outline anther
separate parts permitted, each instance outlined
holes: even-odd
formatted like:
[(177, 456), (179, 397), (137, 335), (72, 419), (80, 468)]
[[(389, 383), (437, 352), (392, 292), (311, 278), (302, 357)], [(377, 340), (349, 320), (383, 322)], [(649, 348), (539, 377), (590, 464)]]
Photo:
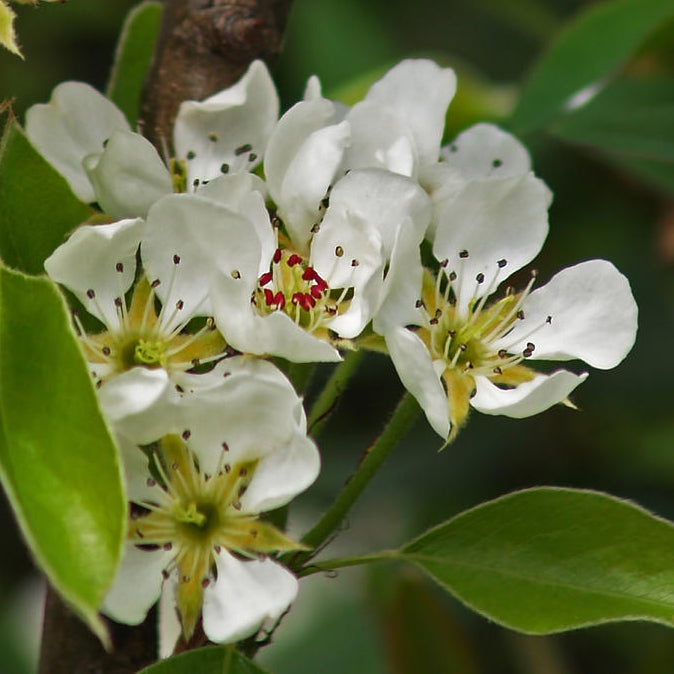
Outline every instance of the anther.
[(356, 259), (352, 259), (351, 264), (352, 267), (356, 267), (359, 266), (359, 261)]
[(449, 260), (446, 258), (439, 263), (440, 268), (445, 268), (448, 266)]
[(338, 257), (342, 257), (344, 253), (344, 251), (342, 247), (340, 246), (336, 246), (335, 251), (335, 255)]
[(200, 182), (200, 180), (199, 178), (195, 178), (192, 183), (195, 188), (199, 186)]
[(493, 368), (493, 373), (498, 375), (502, 374), (502, 370), (501, 367), (498, 366)]
[(525, 316), (524, 312), (523, 310), (519, 310), (516, 315), (518, 319), (523, 320), (524, 320)]
[(119, 262), (117, 262), (115, 266), (115, 268), (118, 273), (122, 273), (124, 271), (124, 267), (123, 263)]
[(296, 254), (292, 254), (288, 259), (287, 263), (289, 267), (292, 267), (302, 262), (302, 257)]
[(189, 439), (191, 435), (191, 431), (189, 429), (185, 429), (187, 430), (184, 430), (181, 436), (184, 440), (188, 440)]
[(191, 150), (187, 152), (186, 156), (187, 160), (192, 160), (196, 157), (196, 153), (193, 151)]
[(463, 250), (459, 252), (459, 256), (461, 259), (465, 259), (469, 257), (469, 255), (468, 251), (464, 249), (465, 250)]
[(250, 153), (248, 157), (248, 161), (251, 162), (257, 161), (256, 160), (257, 158), (257, 154), (253, 153)]
[(161, 281), (158, 279), (155, 280), (151, 282), (153, 283), (150, 284), (152, 289), (154, 289), (158, 287), (160, 285)]
[(163, 549), (166, 551), (170, 551), (172, 548), (173, 547), (171, 542), (170, 542), (163, 544)]
[(156, 481), (153, 478), (149, 477), (148, 477), (146, 481), (146, 483), (148, 487), (152, 487), (156, 485)]
[(503, 163), (502, 160), (498, 159), (494, 159), (492, 162), (492, 166), (495, 168), (499, 168), (502, 164)]
[(505, 267), (507, 264), (507, 260), (505, 259), (501, 259), (497, 261), (497, 264), (500, 269), (501, 268)]
[(179, 393), (184, 393), (184, 388), (179, 385), (175, 385), (175, 390)]
[(111, 350), (110, 347), (106, 346), (105, 345), (102, 349), (102, 352), (104, 356), (108, 356), (111, 354)]
[(310, 231), (314, 234), (318, 233), (318, 232), (320, 229), (320, 223), (315, 223), (312, 227)]
[(236, 280), (240, 279), (241, 277), (240, 271), (235, 269), (231, 271), (231, 276)]
[(232, 507), (236, 510), (241, 510), (242, 506), (241, 502), (239, 501), (235, 501), (237, 502), (232, 503)]
[(227, 442), (222, 442), (221, 446), (223, 450), (223, 451), (227, 452), (229, 451), (229, 447)]
[(215, 545), (214, 548), (214, 550), (216, 554), (220, 554), (220, 553), (222, 549), (220, 545)]
[(482, 284), (484, 282), (485, 278), (484, 274), (482, 273), (478, 273), (476, 277), (476, 280), (478, 284)]
[(531, 342), (528, 342), (526, 346), (527, 350), (529, 350), (533, 352), (535, 349), (535, 344)]
[(235, 149), (235, 154), (236, 156), (240, 156), (249, 152), (252, 150), (252, 145), (248, 143), (245, 144), (240, 146)]
[(507, 358), (508, 354), (507, 350), (505, 349), (500, 349), (498, 352), (498, 356), (503, 359)]
[(86, 295), (89, 299), (93, 299), (95, 296), (95, 292), (93, 289), (89, 289), (86, 291)]
[(274, 263), (278, 264), (280, 261), (282, 256), (282, 252), (281, 249), (277, 248), (274, 253), (273, 260)]
[(213, 142), (217, 142), (218, 140), (218, 135), (214, 132), (210, 132), (208, 135), (208, 137), (209, 141)]
[(114, 299), (114, 305), (119, 308), (122, 306), (122, 302), (121, 298), (118, 297)]
[(451, 271), (448, 277), (448, 278), (450, 282), (454, 282), (457, 278), (457, 275), (455, 271)]
[(552, 316), (548, 315), (550, 316), (547, 316), (546, 321), (547, 324), (551, 324), (552, 322)]
[(223, 163), (220, 168), (220, 172), (224, 174), (226, 174), (229, 172), (230, 168), (229, 164), (227, 163)]
[(210, 579), (206, 578), (204, 578), (201, 583), (202, 587), (205, 588), (210, 584)]
[(230, 473), (231, 471), (231, 465), (229, 464), (225, 464), (224, 467), (224, 469), (226, 473)]
[(424, 305), (423, 301), (420, 299), (418, 299), (415, 303), (415, 307), (418, 308), (422, 308)]
[(163, 569), (161, 573), (162, 573), (162, 577), (165, 579), (168, 579), (170, 574), (169, 573), (166, 569)]
[(184, 308), (184, 304), (183, 300), (178, 300), (175, 305), (177, 310), (181, 310)]
[(173, 258), (173, 261), (174, 265), (178, 265), (180, 263), (181, 259), (179, 255), (175, 254), (174, 253), (172, 260)]

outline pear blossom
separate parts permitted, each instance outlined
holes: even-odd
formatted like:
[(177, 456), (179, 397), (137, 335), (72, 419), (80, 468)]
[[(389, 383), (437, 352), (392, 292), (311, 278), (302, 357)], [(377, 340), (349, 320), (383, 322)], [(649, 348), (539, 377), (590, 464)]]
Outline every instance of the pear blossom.
[[(161, 368), (173, 375), (224, 356), (225, 342), (209, 317), (210, 308), (203, 293), (193, 286), (194, 280), (182, 270), (180, 257), (173, 254), (164, 266), (150, 248), (142, 250), (143, 272), (137, 280), (137, 253), (142, 241), (145, 223), (137, 217), (107, 224), (82, 226), (45, 261), (45, 269), (50, 277), (70, 290), (83, 305), (85, 309), (103, 325), (103, 331), (88, 333), (78, 313), (74, 312), (74, 320), (92, 375), (98, 386), (123, 373), (132, 371), (132, 377), (125, 379), (131, 386), (140, 368)], [(187, 326), (197, 316), (207, 317), (201, 328), (193, 330)], [(157, 313), (157, 299), (163, 303)]]
[(547, 234), (547, 210), (551, 197), (546, 185), (529, 173), (495, 181), (473, 181), (460, 191), (438, 223), (432, 251), (440, 264), (436, 274), (422, 268), (418, 257), (394, 278), (389, 300), (375, 320), (374, 329), (384, 335), (391, 358), (405, 387), (417, 398), (435, 432), (451, 441), (465, 420), (471, 406), (480, 412), (520, 418), (536, 414), (559, 402), (570, 404), (567, 397), (588, 376), (561, 369), (546, 374), (529, 366), (532, 361), (580, 359), (599, 369), (613, 368), (630, 352), (637, 330), (637, 307), (626, 278), (607, 260), (590, 260), (560, 271), (545, 286), (535, 289), (536, 273), (520, 292), (510, 287), (498, 291), (507, 277), (530, 262), (538, 254)]
[(67, 81), (55, 87), (50, 103), (32, 106), (26, 114), (26, 132), (31, 142), (68, 182), (75, 194), (85, 203), (97, 202), (105, 213), (114, 218), (145, 217), (151, 205), (160, 198), (175, 191), (186, 191), (222, 174), (249, 171), (262, 161), (268, 139), (278, 119), (279, 103), (274, 84), (263, 62), (255, 60), (237, 83), (200, 102), (184, 101), (180, 106), (174, 127), (173, 142), (176, 154), (174, 159), (166, 163), (149, 142), (139, 134), (132, 131), (122, 112), (113, 103), (87, 84)]
[(311, 228), (321, 217), (321, 201), (345, 172), (355, 169), (373, 168), (383, 169), (417, 180), (424, 166), (438, 162), (446, 110), (455, 93), (456, 77), (451, 69), (441, 67), (428, 59), (409, 59), (401, 61), (370, 87), (364, 99), (351, 108), (321, 97), (319, 80), (313, 76), (308, 82), (304, 100), (298, 103), (283, 115), (269, 140), (264, 166), (270, 194), (295, 245), (303, 249), (309, 240)]
[[(287, 609), (297, 595), (298, 583), (293, 574), (268, 555), (277, 552), (303, 548), (259, 516), (263, 513), (286, 504), (316, 479), (320, 462), (316, 445), (306, 436), (306, 421), (301, 401), (286, 378), (269, 362), (235, 356), (222, 361), (207, 375), (183, 375), (180, 393), (171, 384), (164, 370), (143, 370), (143, 379), (157, 394), (148, 423), (139, 423), (138, 410), (127, 404), (126, 389), (117, 381), (100, 391), (122, 451), (127, 474), (127, 489), (132, 507), (124, 556), (103, 606), (103, 612), (118, 622), (135, 625), (143, 621), (150, 607), (159, 599), (176, 607), (185, 640), (190, 638), (200, 617), (206, 637), (217, 643), (233, 642), (256, 632), (266, 620), (275, 620)], [(164, 621), (173, 617), (162, 610)]]
[(144, 245), (166, 264), (176, 254), (196, 287), (207, 293), (217, 327), (231, 347), (244, 353), (277, 355), (296, 362), (341, 360), (337, 347), (358, 336), (371, 319), (386, 292), (385, 278), (390, 255), (398, 245), (418, 246), (428, 222), (430, 207), (426, 194), (412, 180), (382, 170), (354, 171), (334, 185), (322, 220), (313, 227), (309, 252), (301, 252), (281, 229), (284, 224), (268, 214), (261, 187), (248, 176), (248, 185), (243, 185), (244, 176), (221, 176), (192, 195), (175, 195), (162, 199), (149, 212)]

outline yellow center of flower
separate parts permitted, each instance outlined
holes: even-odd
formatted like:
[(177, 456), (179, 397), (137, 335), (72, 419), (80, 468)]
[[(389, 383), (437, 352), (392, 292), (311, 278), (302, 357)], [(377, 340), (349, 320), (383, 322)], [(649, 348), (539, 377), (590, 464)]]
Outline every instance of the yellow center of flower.
[[(129, 526), (129, 538), (141, 548), (170, 550), (176, 553), (163, 573), (166, 578), (176, 572), (178, 579), (176, 599), (186, 639), (191, 636), (201, 610), (203, 591), (213, 580), (214, 554), (223, 549), (242, 557), (253, 558), (273, 552), (299, 549), (303, 547), (288, 538), (273, 526), (259, 519), (258, 514), (243, 514), (241, 499), (248, 487), (257, 465), (256, 461), (231, 464), (227, 462), (228, 448), (223, 444), (220, 461), (214, 474), (210, 475), (201, 471), (197, 461), (184, 440), (172, 434), (164, 438), (152, 451), (150, 461), (154, 477), (148, 478), (148, 485), (156, 494), (155, 498), (137, 503), (146, 513), (132, 516)], [(189, 438), (189, 431), (184, 431), (183, 439)]]

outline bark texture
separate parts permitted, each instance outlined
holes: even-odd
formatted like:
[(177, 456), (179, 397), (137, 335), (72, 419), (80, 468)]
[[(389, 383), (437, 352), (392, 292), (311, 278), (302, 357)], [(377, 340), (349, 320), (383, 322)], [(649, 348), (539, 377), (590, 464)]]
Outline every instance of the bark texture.
[(156, 613), (152, 609), (143, 625), (136, 627), (123, 626), (106, 620), (113, 644), (113, 651), (107, 654), (101, 644), (88, 628), (70, 609), (66, 607), (52, 588), (48, 588), (45, 605), (45, 611), (43, 623), (43, 636), (39, 667), (40, 674), (132, 674), (156, 661), (157, 647)]
[(145, 135), (157, 148), (170, 147), (172, 136), (172, 126), (180, 103), (186, 99), (200, 100), (232, 84), (241, 76), (251, 61), (259, 58), (272, 65), (280, 51), (291, 0), (165, 0), (164, 11), (153, 62), (145, 85), (141, 115)]

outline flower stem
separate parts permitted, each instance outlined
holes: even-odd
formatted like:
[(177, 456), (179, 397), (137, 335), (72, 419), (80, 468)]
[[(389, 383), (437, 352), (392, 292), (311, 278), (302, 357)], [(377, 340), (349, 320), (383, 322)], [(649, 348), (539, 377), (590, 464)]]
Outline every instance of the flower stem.
[(355, 373), (364, 355), (364, 351), (350, 351), (344, 356), (344, 360), (337, 365), (311, 409), (308, 420), (308, 430), (315, 438), (319, 435), (335, 408), (341, 395), (346, 388), (348, 383)]
[(310, 564), (306, 566), (298, 572), (298, 577), (305, 577), (317, 573), (334, 571), (335, 569), (377, 562), (394, 560), (399, 558), (397, 551), (383, 551), (378, 553), (374, 553), (362, 556), (333, 559)]
[[(334, 503), (318, 522), (302, 539), (302, 543), (314, 548), (320, 546), (337, 528), (391, 451), (416, 420), (420, 412), (420, 407), (411, 394), (406, 392), (399, 403), (386, 427), (380, 436), (364, 453), (356, 470), (344, 486)], [(310, 558), (315, 553), (301, 553), (293, 557), (292, 566), (297, 569)]]

